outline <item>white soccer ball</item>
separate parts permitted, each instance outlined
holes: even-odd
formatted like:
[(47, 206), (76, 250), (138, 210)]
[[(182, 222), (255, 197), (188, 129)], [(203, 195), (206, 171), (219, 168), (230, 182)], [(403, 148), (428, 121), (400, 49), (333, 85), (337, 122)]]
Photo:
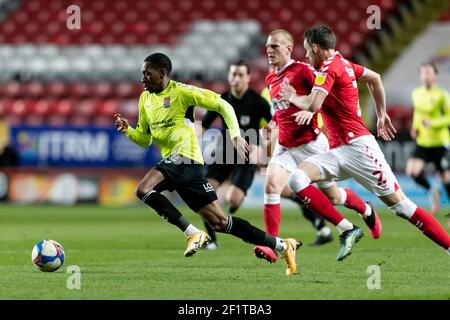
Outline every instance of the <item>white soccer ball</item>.
[(53, 240), (42, 240), (37, 243), (34, 247), (32, 251), (31, 258), (32, 262), (40, 271), (47, 272), (52, 272), (57, 270), (64, 264), (65, 255), (63, 247), (57, 242)]

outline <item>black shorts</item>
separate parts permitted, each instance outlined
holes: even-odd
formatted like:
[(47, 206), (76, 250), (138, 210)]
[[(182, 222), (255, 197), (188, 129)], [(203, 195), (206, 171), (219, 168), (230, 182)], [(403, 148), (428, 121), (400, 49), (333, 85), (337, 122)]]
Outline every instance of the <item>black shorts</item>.
[[(217, 196), (213, 188), (204, 175), (204, 165), (193, 161), (185, 157), (179, 156), (175, 158), (173, 157), (161, 160), (154, 168), (162, 173), (165, 179), (159, 186), (165, 186), (158, 191), (168, 190), (172, 191), (176, 190), (179, 195), (182, 199), (194, 212), (198, 212), (202, 208), (216, 200), (217, 200)], [(177, 161), (181, 159), (181, 162)]]
[(211, 178), (216, 180), (220, 183), (222, 183), (231, 176), (230, 180), (232, 184), (236, 186), (241, 189), (245, 193), (249, 189), (253, 181), (254, 176), (256, 171), (256, 165), (250, 164), (231, 165), (229, 164), (212, 164), (207, 166), (206, 173), (207, 178)]
[(447, 148), (443, 147), (423, 147), (416, 145), (415, 150), (412, 157), (422, 159), (426, 163), (432, 162), (438, 171), (441, 172), (449, 169), (449, 162), (447, 156)]

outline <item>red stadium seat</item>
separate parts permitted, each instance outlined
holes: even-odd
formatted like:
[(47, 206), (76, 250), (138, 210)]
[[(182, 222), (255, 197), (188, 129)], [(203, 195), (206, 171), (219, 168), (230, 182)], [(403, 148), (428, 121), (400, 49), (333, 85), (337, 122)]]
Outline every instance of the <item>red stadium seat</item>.
[(54, 102), (50, 101), (47, 99), (43, 99), (41, 100), (33, 101), (30, 107), (30, 112), (34, 114), (39, 116), (44, 117), (48, 116), (50, 113), (51, 104), (54, 104)]
[(96, 103), (95, 110), (95, 117), (99, 116), (103, 116), (108, 117), (112, 122), (112, 118), (114, 114), (119, 112), (119, 102), (116, 100), (111, 99), (109, 100), (103, 100)]
[(16, 82), (10, 82), (6, 85), (5, 92), (5, 96), (11, 98), (18, 98), (21, 94), (21, 87), (20, 83)]
[(121, 98), (132, 98), (133, 96), (134, 91), (133, 84), (129, 83), (119, 83), (118, 85), (117, 83), (114, 89), (114, 94)]
[(92, 85), (92, 96), (100, 98), (106, 98), (110, 97), (113, 93), (113, 86), (111, 83), (105, 82), (102, 82)]
[(76, 102), (74, 108), (75, 114), (80, 115), (81, 115), (88, 118), (94, 115), (95, 111), (95, 109), (96, 101), (95, 101), (91, 99), (85, 99)]
[(87, 127), (91, 125), (91, 121), (90, 118), (83, 115), (74, 115), (69, 121), (70, 125), (76, 127)]
[(72, 97), (73, 96), (75, 98), (84, 98), (90, 95), (91, 91), (91, 85), (87, 83), (73, 83), (69, 85), (69, 91)]
[(22, 86), (22, 90), (24, 97), (25, 95), (34, 98), (41, 98), (44, 94), (44, 88), (45, 90), (43, 83), (37, 82), (32, 82), (25, 86)]
[(10, 107), (9, 113), (10, 113), (13, 115), (20, 117), (24, 116), (27, 112), (27, 104), (25, 100), (16, 100)]
[(74, 104), (73, 100), (63, 99), (52, 105), (51, 109), (51, 113), (57, 115), (65, 117), (68, 117), (72, 115), (74, 111)]
[(58, 83), (52, 83), (47, 86), (47, 90), (46, 90), (49, 97), (60, 98), (66, 96), (67, 92), (67, 88), (65, 84), (60, 82), (56, 82)]

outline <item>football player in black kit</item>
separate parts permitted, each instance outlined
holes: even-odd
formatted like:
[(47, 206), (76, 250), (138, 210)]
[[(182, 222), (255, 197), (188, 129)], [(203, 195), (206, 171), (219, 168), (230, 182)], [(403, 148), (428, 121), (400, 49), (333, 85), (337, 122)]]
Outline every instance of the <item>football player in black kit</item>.
[[(270, 105), (259, 93), (249, 88), (250, 78), (250, 67), (245, 61), (240, 60), (231, 64), (228, 75), (230, 89), (222, 94), (221, 98), (225, 100), (234, 108), (240, 128), (243, 130), (243, 134), (250, 146), (249, 160), (239, 159), (230, 141), (227, 137), (226, 126), (221, 116), (216, 112), (208, 111), (202, 119), (202, 128), (207, 129), (219, 116), (221, 123), (221, 138), (216, 141), (214, 158), (212, 163), (205, 159), (208, 164), (206, 168), (206, 176), (211, 186), (216, 190), (227, 180), (231, 183), (225, 193), (224, 200), (229, 209), (230, 214), (235, 213), (243, 201), (247, 191), (251, 186), (257, 167), (260, 150), (258, 146), (260, 142), (259, 130), (261, 119), (270, 122), (272, 117)], [(323, 219), (302, 205), (304, 216), (315, 226), (323, 227), (324, 223)], [(212, 240), (203, 248), (211, 250), (218, 248), (217, 236), (211, 226), (205, 222), (205, 227)], [(293, 194), (292, 200), (300, 204), (300, 200)], [(317, 238), (315, 244), (321, 244), (326, 242), (317, 243)]]

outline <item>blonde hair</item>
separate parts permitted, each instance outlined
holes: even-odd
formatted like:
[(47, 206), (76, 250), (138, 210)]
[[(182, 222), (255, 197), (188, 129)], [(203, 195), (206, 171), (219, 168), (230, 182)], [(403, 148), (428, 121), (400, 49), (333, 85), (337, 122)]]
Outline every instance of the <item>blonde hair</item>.
[(269, 36), (273, 36), (278, 34), (282, 34), (287, 42), (293, 46), (294, 46), (294, 41), (293, 37), (291, 33), (284, 29), (277, 29), (270, 32)]

